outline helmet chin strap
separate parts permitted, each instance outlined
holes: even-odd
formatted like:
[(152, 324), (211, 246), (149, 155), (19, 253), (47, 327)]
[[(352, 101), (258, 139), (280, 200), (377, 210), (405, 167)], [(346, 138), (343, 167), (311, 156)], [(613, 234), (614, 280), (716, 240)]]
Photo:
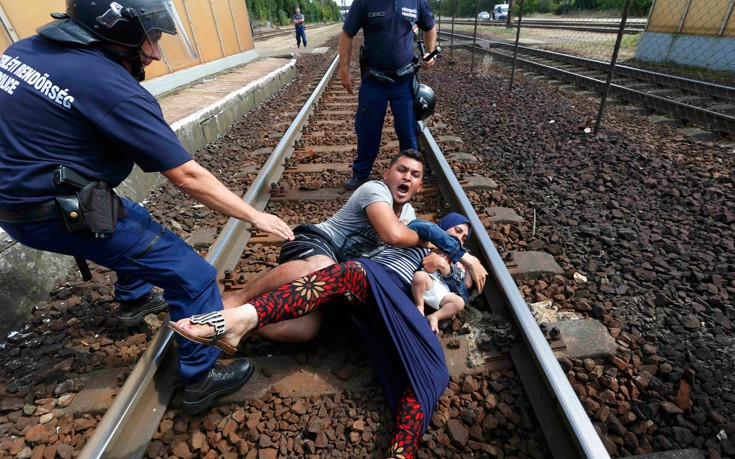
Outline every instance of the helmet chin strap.
[(118, 52), (119, 56), (129, 64), (129, 73), (140, 82), (144, 81), (145, 77), (145, 68), (142, 62), (141, 56), (154, 60), (140, 48), (135, 50), (127, 52)]

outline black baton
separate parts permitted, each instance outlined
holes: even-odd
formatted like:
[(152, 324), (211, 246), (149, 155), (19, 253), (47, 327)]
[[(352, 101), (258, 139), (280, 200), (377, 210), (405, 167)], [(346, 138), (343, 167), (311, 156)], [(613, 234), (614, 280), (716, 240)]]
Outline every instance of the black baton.
[(84, 258), (77, 256), (73, 256), (76, 262), (82, 277), (83, 281), (88, 281), (92, 279), (92, 275), (89, 267), (86, 260)]

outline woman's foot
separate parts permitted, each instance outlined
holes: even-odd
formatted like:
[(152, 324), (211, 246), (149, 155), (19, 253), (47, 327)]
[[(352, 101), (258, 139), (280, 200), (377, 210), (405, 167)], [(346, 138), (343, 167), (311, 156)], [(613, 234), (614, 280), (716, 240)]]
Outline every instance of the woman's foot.
[(174, 323), (169, 322), (169, 327), (178, 334), (192, 341), (217, 347), (229, 354), (235, 354), (237, 345), (246, 334), (257, 326), (258, 320), (255, 308), (248, 303), (239, 307), (194, 316), (182, 319)]

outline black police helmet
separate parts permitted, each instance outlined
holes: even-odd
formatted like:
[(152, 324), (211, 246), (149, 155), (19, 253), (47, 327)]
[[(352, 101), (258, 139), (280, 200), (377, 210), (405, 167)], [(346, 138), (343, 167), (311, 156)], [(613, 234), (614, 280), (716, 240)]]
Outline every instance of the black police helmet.
[(419, 84), (414, 91), (413, 109), (417, 120), (425, 123), (434, 113), (436, 102), (436, 98), (432, 88), (424, 84)]
[(57, 20), (39, 28), (38, 33), (47, 38), (57, 41), (80, 44), (90, 44), (96, 42), (112, 43), (135, 48), (139, 48), (152, 30), (159, 30), (165, 33), (176, 34), (176, 24), (167, 6), (171, 2), (159, 0), (66, 0), (66, 14), (51, 14)]

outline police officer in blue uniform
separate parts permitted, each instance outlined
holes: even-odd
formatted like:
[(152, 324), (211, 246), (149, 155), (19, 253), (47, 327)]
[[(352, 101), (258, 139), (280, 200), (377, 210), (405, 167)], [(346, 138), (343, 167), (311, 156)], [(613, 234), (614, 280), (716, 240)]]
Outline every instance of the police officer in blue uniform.
[[(67, 13), (51, 15), (56, 20), (39, 28), (36, 35), (13, 43), (0, 58), (0, 226), (18, 242), (36, 249), (70, 255), (111, 268), (117, 272), (116, 295), (141, 309), (151, 308), (150, 293), (153, 284), (163, 289), (172, 320), (221, 309), (222, 303), (216, 280), (216, 270), (176, 235), (156, 222), (141, 205), (117, 196), (112, 189), (127, 177), (136, 163), (146, 172), (160, 172), (176, 186), (209, 208), (253, 224), (257, 228), (291, 240), (293, 236), (288, 226), (278, 217), (258, 211), (244, 202), (189, 156), (166, 121), (157, 100), (140, 85), (147, 65), (163, 58), (163, 46), (169, 56), (182, 56), (182, 62), (167, 61), (172, 68), (196, 57), (171, 0), (66, 0)], [(184, 383), (184, 407), (194, 413), (210, 407), (216, 397), (233, 392), (248, 381), (254, 368), (250, 359), (238, 359), (227, 365), (217, 363), (218, 351), (184, 340), (179, 341), (179, 371)]]
[(307, 45), (307, 41), (305, 33), (305, 19), (303, 14), (301, 14), (299, 6), (295, 8), (295, 13), (292, 17), (292, 21), (295, 26), (295, 33), (297, 45), (297, 48), (300, 48), (302, 40), (305, 48)]
[[(393, 113), (395, 130), (399, 140), (401, 150), (416, 149), (415, 116), (413, 110), (413, 97), (412, 90), (413, 72), (401, 72), (414, 59), (414, 26), (423, 30), (427, 52), (426, 56), (436, 48), (436, 31), (432, 14), (426, 0), (354, 0), (346, 16), (339, 44), (341, 83), (349, 93), (353, 95), (353, 79), (349, 66), (354, 37), (362, 27), (364, 35), (364, 58), (361, 64), (362, 82), (359, 91), (357, 112), (355, 118), (355, 129), (358, 141), (357, 156), (352, 165), (353, 175), (345, 184), (346, 190), (354, 190), (369, 179), (373, 164), (379, 151), (383, 126), (388, 102)], [(435, 63), (433, 58), (428, 61), (421, 60), (421, 68), (430, 68)]]

